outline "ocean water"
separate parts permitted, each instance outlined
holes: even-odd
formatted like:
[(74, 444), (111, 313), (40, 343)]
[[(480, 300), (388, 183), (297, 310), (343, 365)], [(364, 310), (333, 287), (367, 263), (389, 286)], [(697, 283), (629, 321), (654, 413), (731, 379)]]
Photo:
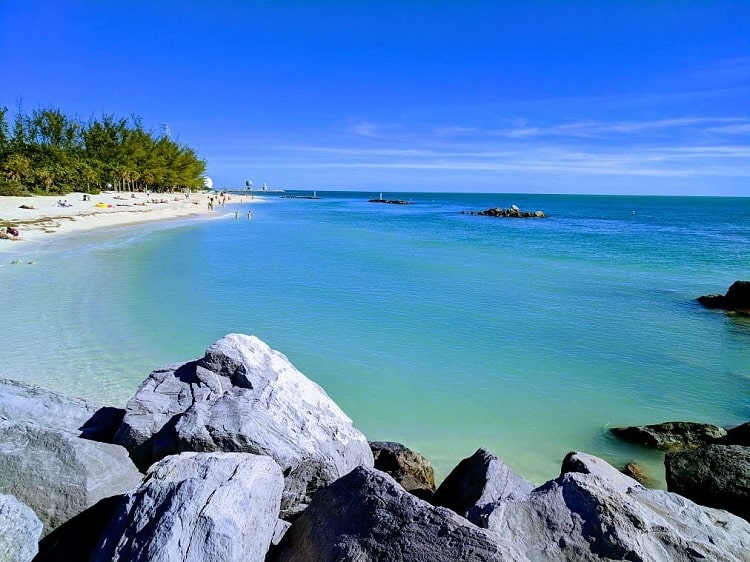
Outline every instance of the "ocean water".
[[(0, 350), (0, 375), (121, 406), (154, 367), (201, 356), (208, 345), (229, 332), (253, 333), (288, 356), (298, 369), (324, 387), (370, 440), (397, 440), (429, 457), (440, 479), (462, 458), (484, 446), (536, 484), (557, 476), (562, 457), (572, 449), (596, 454), (618, 466), (637, 459), (661, 482), (663, 470), (661, 455), (611, 438), (608, 427), (685, 420), (731, 426), (750, 420), (750, 318), (702, 309), (693, 299), (702, 294), (724, 292), (735, 279), (750, 279), (750, 198), (710, 198), (455, 194), (383, 194), (413, 202), (404, 206), (367, 203), (379, 193), (318, 192), (320, 200), (269, 198), (252, 207), (253, 220), (246, 220), (247, 204), (228, 205), (215, 220), (187, 220), (50, 238), (43, 243), (23, 246), (18, 255), (0, 254), (0, 316), (5, 329)], [(550, 215), (544, 219), (497, 219), (460, 213), (513, 204)]]

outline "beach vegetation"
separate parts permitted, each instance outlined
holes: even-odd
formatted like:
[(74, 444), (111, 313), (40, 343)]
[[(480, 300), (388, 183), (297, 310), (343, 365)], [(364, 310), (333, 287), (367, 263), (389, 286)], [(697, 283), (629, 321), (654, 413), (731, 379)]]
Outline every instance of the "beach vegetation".
[(94, 194), (106, 189), (126, 191), (148, 190), (158, 192), (188, 189), (193, 190), (202, 189), (206, 165), (193, 148), (175, 141), (164, 132), (158, 134), (145, 128), (140, 117), (122, 118), (107, 114), (84, 121), (67, 115), (57, 108), (40, 108), (27, 115), (19, 105), (10, 127), (7, 108), (0, 107), (0, 195), (47, 194), (63, 194), (77, 191)]

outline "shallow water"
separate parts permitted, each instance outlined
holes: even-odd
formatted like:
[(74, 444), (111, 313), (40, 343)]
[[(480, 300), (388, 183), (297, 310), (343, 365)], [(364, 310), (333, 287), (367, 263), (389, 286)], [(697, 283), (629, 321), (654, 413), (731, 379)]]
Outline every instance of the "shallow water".
[[(704, 198), (412, 194), (383, 195), (413, 200), (411, 206), (372, 205), (365, 200), (378, 194), (320, 192), (321, 200), (272, 199), (268, 204), (253, 206), (253, 220), (245, 219), (246, 206), (227, 207), (227, 216), (217, 220), (187, 220), (53, 238), (14, 257), (24, 263), (0, 266), (0, 310), (9, 335), (0, 348), (0, 375), (122, 406), (149, 371), (165, 363), (196, 358), (214, 341), (229, 332), (253, 333), (287, 355), (302, 372), (323, 386), (371, 440), (397, 440), (427, 455), (441, 478), (461, 459), (483, 445), (537, 484), (557, 475), (563, 455), (570, 450), (590, 451), (620, 466), (637, 457), (660, 479), (661, 456), (610, 438), (607, 427), (681, 419), (731, 425), (750, 420), (750, 319), (702, 309), (694, 300), (698, 295), (725, 291), (734, 279), (750, 279), (750, 199)], [(463, 215), (461, 211), (513, 205), (549, 213), (547, 219), (501, 219)]]

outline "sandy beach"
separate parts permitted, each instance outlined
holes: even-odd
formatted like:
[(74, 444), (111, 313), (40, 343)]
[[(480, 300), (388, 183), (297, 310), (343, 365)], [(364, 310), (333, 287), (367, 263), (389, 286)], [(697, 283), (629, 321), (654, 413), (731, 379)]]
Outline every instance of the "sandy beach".
[[(4, 233), (6, 226), (11, 226), (19, 231), (19, 240), (0, 239), (0, 252), (18, 250), (20, 245), (41, 240), (50, 236), (100, 228), (121, 226), (149, 221), (183, 218), (192, 216), (217, 217), (229, 212), (228, 207), (215, 206), (213, 211), (208, 209), (209, 193), (191, 193), (188, 198), (183, 194), (153, 194), (122, 192), (103, 192), (85, 201), (83, 193), (72, 193), (65, 195), (23, 197), (7, 196), (0, 197), (0, 228)], [(227, 201), (227, 205), (248, 202), (258, 203), (261, 199), (233, 195)], [(60, 200), (69, 206), (59, 205)]]

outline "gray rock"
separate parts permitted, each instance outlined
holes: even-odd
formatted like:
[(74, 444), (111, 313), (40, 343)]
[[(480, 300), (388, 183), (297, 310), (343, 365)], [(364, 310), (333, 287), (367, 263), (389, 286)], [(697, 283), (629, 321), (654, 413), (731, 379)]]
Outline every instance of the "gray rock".
[(532, 483), (517, 475), (499, 459), (486, 450), (480, 448), (472, 456), (462, 460), (440, 485), (431, 501), (435, 505), (448, 508), (476, 523), (480, 517), (486, 505), (509, 498), (521, 499), (528, 496), (534, 487)]
[(667, 486), (669, 490), (684, 496), (700, 504), (726, 510), (750, 521), (750, 447), (735, 445), (711, 445), (701, 448), (683, 452), (667, 454), (665, 460)]
[(277, 548), (269, 553), (269, 561), (308, 561), (312, 562), (341, 560), (419, 562), (521, 561), (526, 559), (505, 543), (503, 539), (475, 526), (447, 509), (433, 506), (408, 493), (388, 475), (375, 469), (359, 467), (326, 488), (319, 491), (310, 506), (292, 525)]
[(43, 524), (30, 508), (11, 495), (0, 494), (0, 562), (30, 562), (38, 552), (38, 543), (42, 530)]
[(750, 550), (750, 524), (724, 511), (699, 506), (679, 495), (663, 491), (647, 489), (598, 458), (579, 453), (571, 453), (565, 459), (561, 476), (536, 489), (525, 499), (500, 500), (486, 514), (484, 522), (488, 528), (509, 541), (532, 561), (598, 561), (604, 559), (624, 560), (675, 561), (701, 560), (724, 561), (747, 561)]
[(37, 426), (33, 424), (0, 419), (0, 492), (13, 495), (33, 509), (44, 524), (44, 535), (103, 498), (123, 493), (139, 484), (142, 477), (122, 447), (78, 438), (68, 431)]
[(142, 485), (127, 495), (125, 501), (121, 503), (92, 560), (102, 562), (148, 562), (263, 561), (276, 531), (283, 485), (283, 476), (279, 467), (270, 457), (238, 453), (185, 453), (165, 458), (150, 469)]
[(616, 436), (624, 440), (660, 449), (677, 450), (700, 446), (721, 440), (727, 435), (726, 430), (715, 425), (691, 422), (667, 422), (660, 424), (615, 428), (609, 430)]
[(77, 398), (70, 397), (38, 387), (7, 379), (0, 379), (0, 417), (15, 421), (28, 421), (37, 425), (66, 430), (85, 438), (102, 441), (110, 441), (121, 421), (125, 410), (96, 404)]
[(429, 497), (435, 489), (434, 474), (433, 468), (425, 457), (397, 442), (371, 442), (370, 447), (373, 453), (375, 468), (388, 474), (409, 492), (416, 493), (425, 499), (425, 495)]
[(167, 455), (185, 451), (211, 451), (244, 452), (271, 456), (281, 467), (285, 476), (285, 489), (282, 505), (283, 516), (290, 517), (304, 509), (315, 491), (345, 474), (358, 465), (373, 466), (373, 457), (364, 435), (354, 428), (351, 421), (320, 387), (301, 374), (284, 356), (253, 336), (229, 334), (211, 346), (202, 359), (182, 364), (168, 366), (151, 373), (127, 405), (125, 417), (114, 442), (124, 445), (139, 466), (147, 466)]
[(115, 512), (125, 495), (117, 495), (105, 498), (81, 512), (58, 527), (44, 537), (39, 543), (39, 552), (33, 562), (89, 561)]

